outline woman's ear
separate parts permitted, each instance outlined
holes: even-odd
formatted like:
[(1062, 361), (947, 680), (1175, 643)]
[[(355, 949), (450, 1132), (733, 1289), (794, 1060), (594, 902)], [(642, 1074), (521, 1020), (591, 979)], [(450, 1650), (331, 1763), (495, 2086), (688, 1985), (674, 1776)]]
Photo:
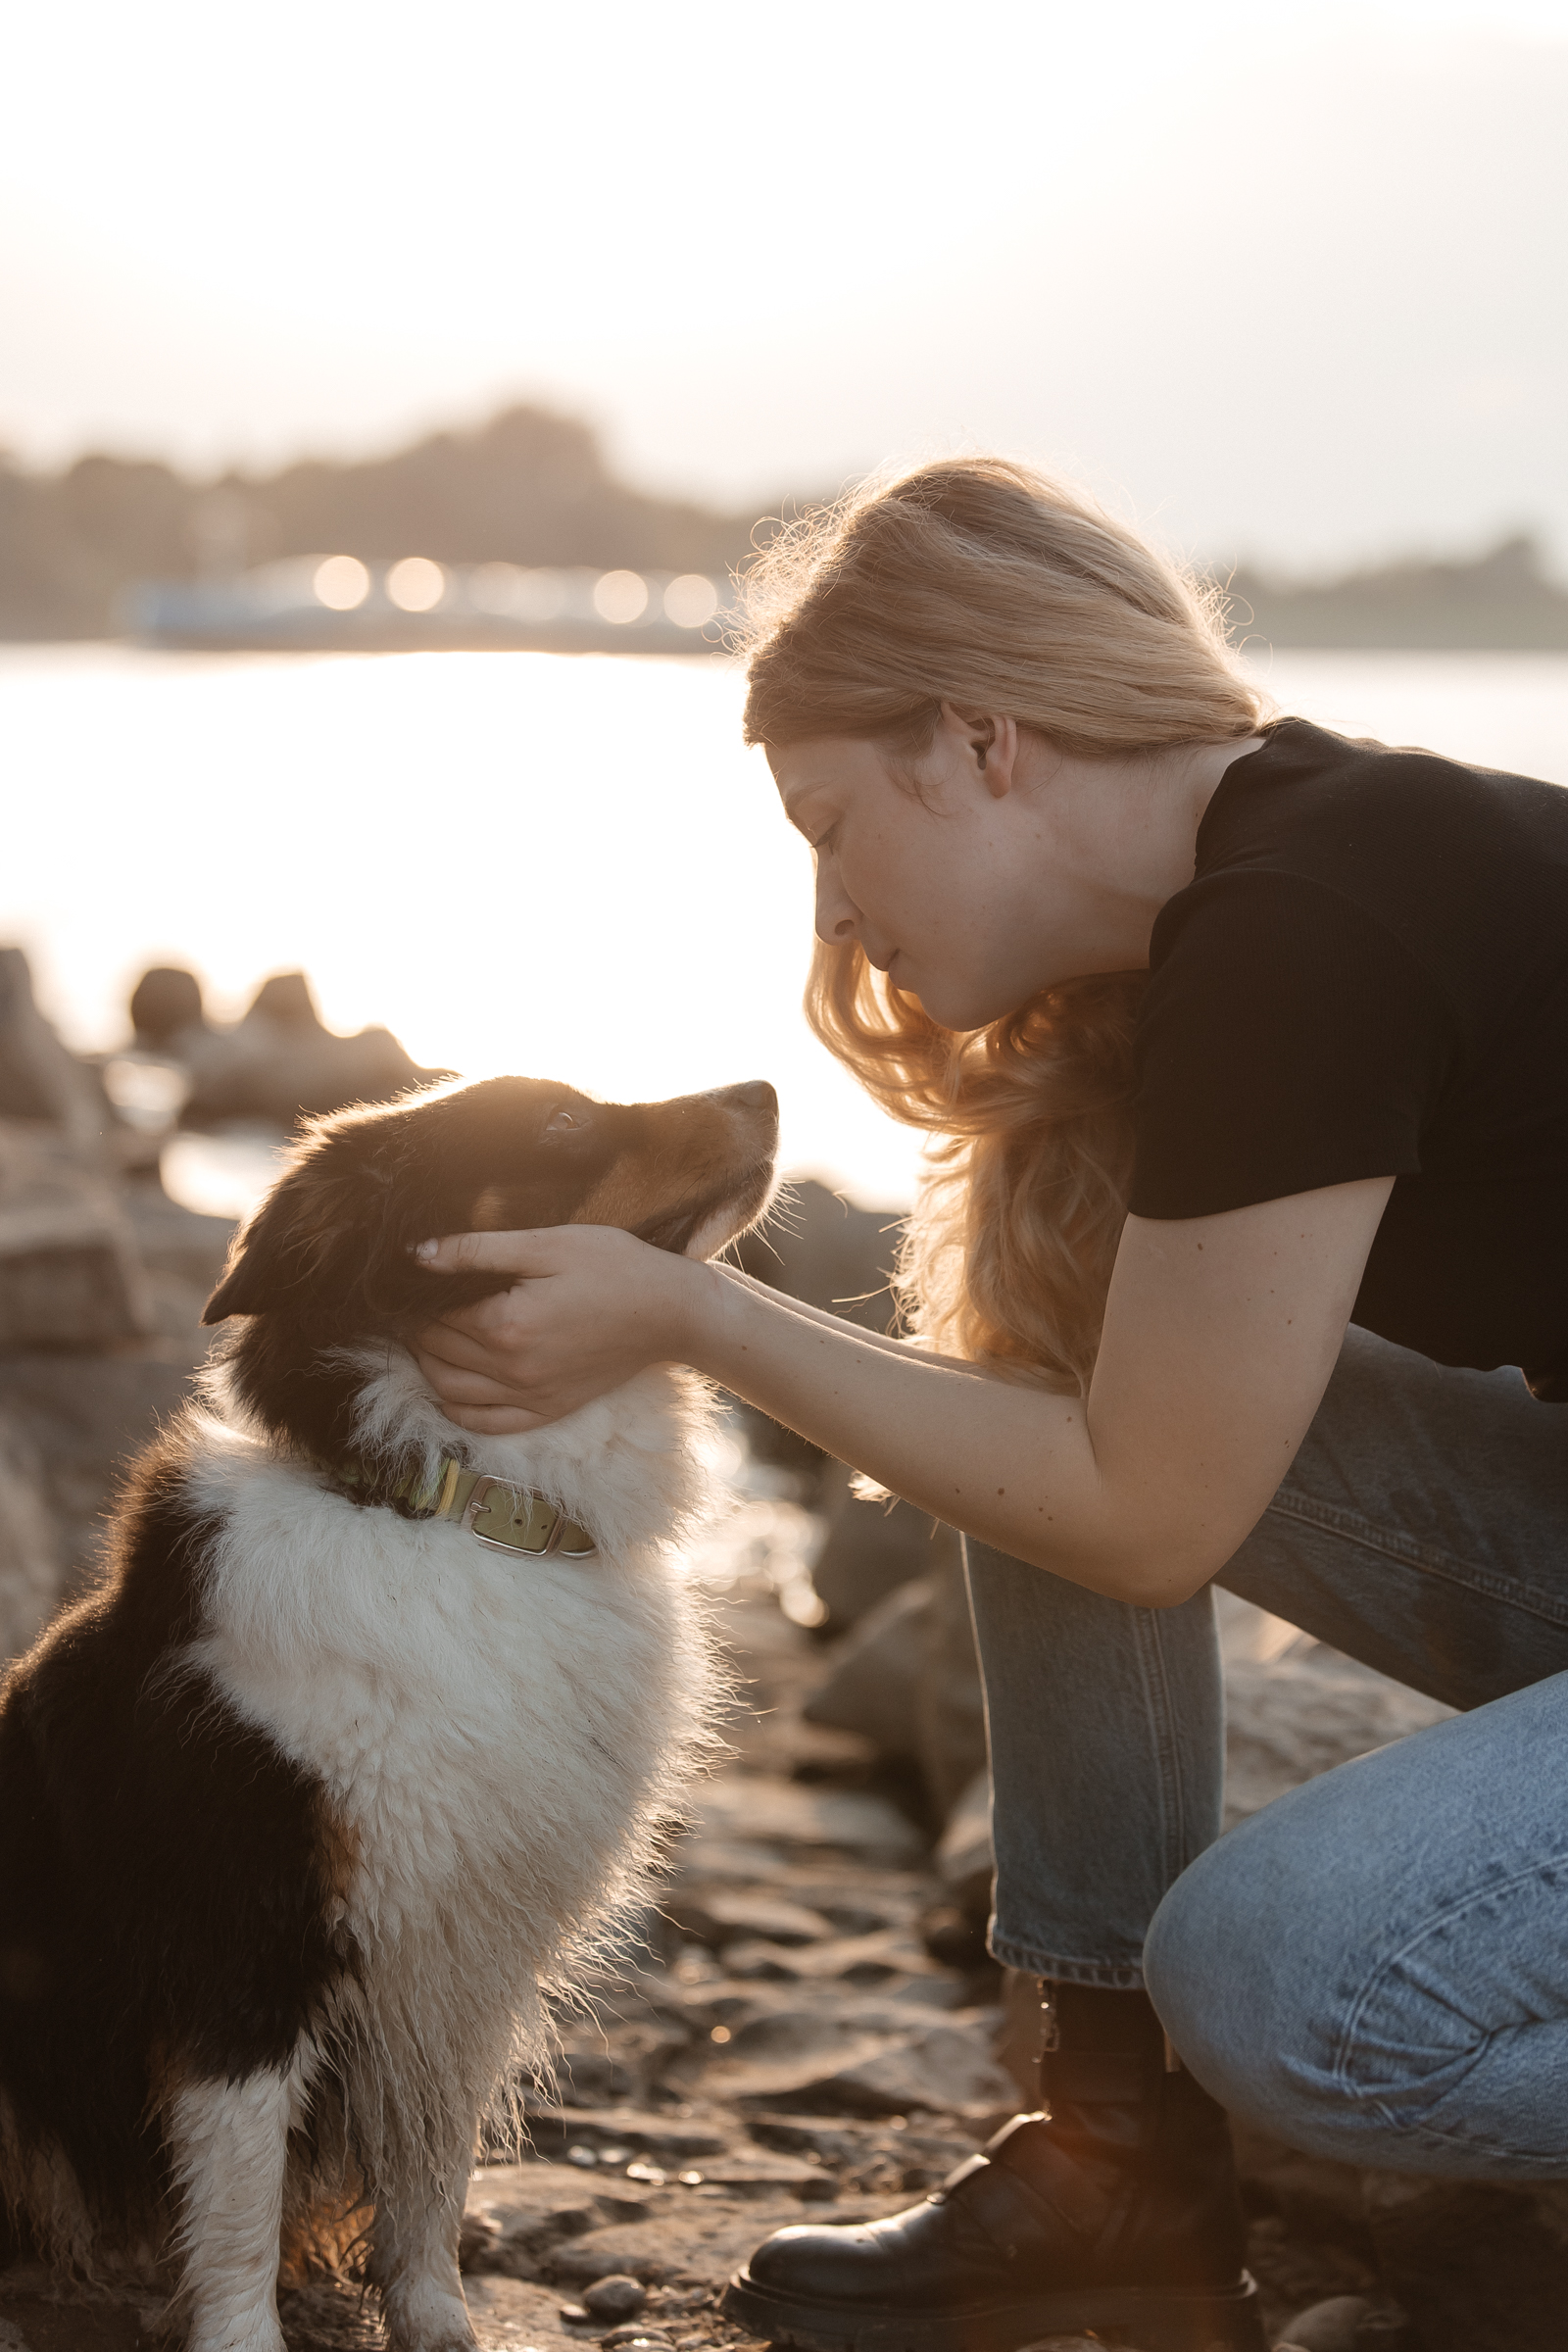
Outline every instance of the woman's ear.
[(994, 798), (1003, 799), (1012, 787), (1018, 749), (1018, 728), (1016, 720), (1008, 716), (966, 710), (945, 699), (941, 705), (942, 722), (964, 760)]

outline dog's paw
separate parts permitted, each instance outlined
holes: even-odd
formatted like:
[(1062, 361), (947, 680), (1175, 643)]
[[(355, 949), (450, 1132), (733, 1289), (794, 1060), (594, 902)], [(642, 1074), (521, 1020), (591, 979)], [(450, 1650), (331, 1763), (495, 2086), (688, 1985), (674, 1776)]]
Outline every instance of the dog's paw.
[(464, 2298), (430, 2282), (402, 2288), (385, 2299), (382, 2312), (393, 2352), (478, 2352), (477, 2342)]

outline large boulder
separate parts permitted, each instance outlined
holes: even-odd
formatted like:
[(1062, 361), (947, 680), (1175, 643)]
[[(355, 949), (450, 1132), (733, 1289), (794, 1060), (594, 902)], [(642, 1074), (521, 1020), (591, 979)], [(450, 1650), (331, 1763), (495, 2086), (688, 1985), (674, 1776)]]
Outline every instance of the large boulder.
[(811, 1583), (825, 1610), (824, 1629), (836, 1633), (855, 1626), (891, 1593), (912, 1580), (953, 1570), (960, 1558), (957, 1534), (907, 1502), (867, 1499), (857, 1491), (853, 1473), (843, 1464), (829, 1461), (823, 1470), (817, 1503), (826, 1524), (822, 1542), (811, 1567)]
[(80, 1150), (67, 1129), (12, 1120), (0, 1124), (0, 1349), (105, 1349), (139, 1338), (152, 1328), (151, 1302), (134, 1237), (116, 1193), (105, 1177), (82, 1165)]
[[(791, 1184), (776, 1215), (736, 1244), (736, 1255), (745, 1273), (790, 1298), (830, 1312), (870, 1331), (887, 1332), (897, 1318), (890, 1279), (903, 1219), (897, 1211), (859, 1208), (812, 1178)], [(753, 1452), (762, 1461), (812, 1477), (824, 1461), (819, 1449), (760, 1412), (747, 1406), (742, 1411)]]
[(886, 1760), (918, 1769), (933, 1819), (941, 1824), (986, 1763), (984, 1702), (963, 1577), (955, 1538), (941, 1566), (891, 1592), (853, 1629), (836, 1652), (828, 1676), (803, 1708), (808, 1722), (868, 1737)]
[(242, 1020), (230, 1029), (186, 1027), (173, 1042), (191, 1075), (191, 1092), (182, 1115), (185, 1125), (207, 1129), (238, 1120), (258, 1121), (288, 1131), (300, 1117), (321, 1115), (360, 1102), (380, 1102), (450, 1073), (420, 1068), (386, 1028), (370, 1027), (349, 1037), (334, 1033), (321, 1022), (306, 974), (297, 971), (275, 974), (262, 984)]
[(97, 1073), (71, 1054), (34, 1003), (29, 965), (23, 951), (14, 947), (0, 947), (0, 1121), (38, 1123), (57, 1132), (78, 1157), (91, 1163), (108, 1156), (108, 1139), (115, 1122)]

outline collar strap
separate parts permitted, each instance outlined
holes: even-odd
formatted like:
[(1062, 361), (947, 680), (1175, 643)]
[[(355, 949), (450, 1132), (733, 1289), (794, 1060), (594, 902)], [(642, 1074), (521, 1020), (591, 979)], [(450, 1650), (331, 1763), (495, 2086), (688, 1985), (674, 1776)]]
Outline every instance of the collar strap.
[[(402, 1502), (416, 1519), (440, 1518), (456, 1523), (488, 1547), (535, 1556), (557, 1555), (571, 1561), (593, 1556), (599, 1548), (590, 1534), (538, 1492), (483, 1472), (469, 1470), (454, 1457), (442, 1456), (428, 1480), (419, 1470), (411, 1471), (386, 1494), (387, 1501)], [(359, 1460), (341, 1464), (335, 1474), (350, 1487), (370, 1483), (368, 1473)]]

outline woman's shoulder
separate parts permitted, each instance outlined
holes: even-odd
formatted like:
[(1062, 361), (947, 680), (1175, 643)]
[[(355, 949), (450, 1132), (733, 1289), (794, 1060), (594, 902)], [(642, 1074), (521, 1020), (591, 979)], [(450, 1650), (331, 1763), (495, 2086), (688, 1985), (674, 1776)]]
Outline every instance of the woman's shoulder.
[(1568, 790), (1542, 780), (1464, 762), (1428, 750), (1341, 735), (1300, 717), (1285, 717), (1267, 728), (1262, 746), (1228, 768), (1200, 826), (1195, 880), (1225, 871), (1267, 870), (1348, 887), (1358, 897), (1368, 884), (1426, 882), (1541, 860), (1568, 875)]

